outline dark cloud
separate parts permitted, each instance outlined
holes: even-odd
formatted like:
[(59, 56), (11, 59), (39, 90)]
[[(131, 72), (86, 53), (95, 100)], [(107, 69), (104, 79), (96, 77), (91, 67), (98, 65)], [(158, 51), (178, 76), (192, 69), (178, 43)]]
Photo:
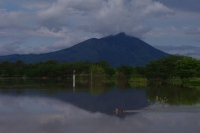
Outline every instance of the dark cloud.
[(43, 27), (47, 27), (49, 30), (53, 30), (53, 31), (57, 32), (63, 29), (62, 28), (62, 27), (66, 27), (68, 24), (65, 20), (64, 18), (57, 16), (56, 17), (48, 18), (44, 20), (40, 19), (38, 19), (38, 21), (39, 25)]

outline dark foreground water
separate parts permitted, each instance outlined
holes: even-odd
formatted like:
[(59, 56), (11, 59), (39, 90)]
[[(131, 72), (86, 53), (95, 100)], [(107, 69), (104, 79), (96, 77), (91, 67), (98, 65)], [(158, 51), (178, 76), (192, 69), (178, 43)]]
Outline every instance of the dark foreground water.
[[(52, 80), (7, 80), (3, 79), (0, 84), (0, 133), (200, 133), (200, 91), (195, 89), (186, 89), (174, 87), (143, 87), (139, 88), (135, 87), (129, 87), (124, 84), (122, 85), (109, 83), (107, 84), (99, 85), (91, 84), (87, 82), (77, 83), (74, 89), (71, 82)], [(127, 112), (117, 114), (114, 112), (116, 108), (123, 109)], [(159, 100), (155, 100), (157, 96)], [(168, 99), (165, 101), (161, 100)]]

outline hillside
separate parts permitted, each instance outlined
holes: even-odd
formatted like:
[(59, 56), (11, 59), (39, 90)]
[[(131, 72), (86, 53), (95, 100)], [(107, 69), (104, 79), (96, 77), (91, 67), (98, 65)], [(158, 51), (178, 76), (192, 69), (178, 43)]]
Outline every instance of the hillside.
[(167, 56), (168, 54), (161, 51), (157, 49), (137, 38), (129, 36), (124, 33), (120, 33), (114, 36), (110, 36), (99, 39), (93, 38), (77, 44), (69, 48), (68, 48), (54, 52), (47, 53), (43, 54), (36, 54), (16, 55), (18, 54), (4, 56), (0, 56), (0, 62), (5, 61), (16, 62), (14, 61), (20, 60), (24, 61), (26, 63), (34, 63), (42, 61), (50, 60), (56, 60), (60, 62), (69, 62), (86, 61), (97, 62), (103, 60), (104, 60), (110, 63), (111, 65), (116, 67), (122, 65), (129, 65), (142, 66), (149, 62), (149, 61), (158, 59)]

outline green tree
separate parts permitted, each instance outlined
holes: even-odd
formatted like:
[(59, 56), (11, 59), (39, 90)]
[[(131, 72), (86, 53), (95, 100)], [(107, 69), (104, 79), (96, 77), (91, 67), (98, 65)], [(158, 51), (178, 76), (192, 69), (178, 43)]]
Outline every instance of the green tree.
[(163, 81), (176, 76), (177, 74), (176, 65), (177, 61), (181, 60), (184, 57), (177, 55), (172, 55), (167, 57), (166, 57), (158, 60), (149, 62), (145, 67), (146, 67), (146, 76), (148, 80), (155, 80), (155, 79), (159, 81)]
[(11, 63), (7, 61), (3, 61), (5, 62), (2, 62), (0, 66), (1, 70), (1, 76), (4, 77), (11, 77), (15, 75), (15, 72), (14, 63)]
[(176, 68), (180, 77), (182, 80), (184, 82), (188, 81), (189, 78), (198, 76), (199, 72), (198, 74), (199, 68), (199, 62), (198, 60), (191, 57), (187, 57), (183, 58), (184, 59), (178, 61), (176, 64)]
[(111, 66), (107, 61), (100, 61), (94, 64), (98, 64), (96, 65), (101, 66), (104, 70), (106, 75), (108, 76), (112, 76), (116, 74), (116, 69)]
[(100, 80), (104, 79), (106, 75), (104, 69), (100, 66), (96, 65), (92, 65), (91, 68), (91, 74), (92, 78), (98, 80), (99, 79)]
[(146, 77), (147, 72), (145, 67), (144, 67), (139, 66), (135, 67), (136, 72), (141, 76), (144, 77)]
[(59, 76), (59, 72), (58, 74), (59, 71), (57, 71), (58, 66), (58, 62), (53, 60), (49, 60), (45, 62), (40, 65), (39, 70), (40, 76), (45, 77), (55, 77)]
[(21, 60), (19, 60), (14, 63), (15, 71), (15, 76), (17, 76), (22, 77), (25, 73), (26, 68), (26, 64)]
[(25, 69), (25, 74), (23, 74), (27, 77), (39, 77), (40, 75), (39, 71), (39, 67), (41, 63), (40, 61), (40, 63), (32, 64), (28, 64), (26, 70)]
[(131, 66), (121, 65), (121, 66), (117, 68), (118, 74), (121, 73), (119, 74), (124, 74), (128, 80), (131, 76), (137, 76), (138, 74), (135, 68), (136, 67)]

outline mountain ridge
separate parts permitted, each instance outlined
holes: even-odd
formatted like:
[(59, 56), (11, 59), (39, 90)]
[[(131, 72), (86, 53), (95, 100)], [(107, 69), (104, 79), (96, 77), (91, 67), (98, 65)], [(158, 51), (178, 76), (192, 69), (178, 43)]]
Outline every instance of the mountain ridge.
[(142, 66), (146, 65), (149, 61), (158, 59), (166, 56), (170, 54), (168, 54), (159, 50), (155, 48), (143, 41), (137, 38), (130, 36), (127, 35), (123, 32), (116, 35), (112, 35), (98, 39), (96, 38), (92, 38), (79, 43), (71, 47), (64, 49), (58, 51), (40, 54), (30, 54), (22, 55), (16, 54), (4, 56), (0, 56), (0, 62), (7, 60), (7, 61), (14, 62), (18, 60), (22, 60), (26, 63), (34, 63), (49, 60), (56, 60), (60, 62), (78, 62), (82, 61), (82, 62), (86, 61), (97, 62), (103, 60), (107, 61), (108, 62), (113, 66), (127, 65)]

